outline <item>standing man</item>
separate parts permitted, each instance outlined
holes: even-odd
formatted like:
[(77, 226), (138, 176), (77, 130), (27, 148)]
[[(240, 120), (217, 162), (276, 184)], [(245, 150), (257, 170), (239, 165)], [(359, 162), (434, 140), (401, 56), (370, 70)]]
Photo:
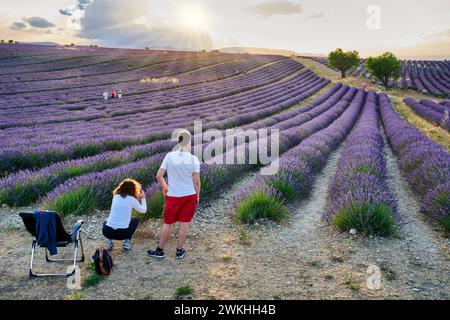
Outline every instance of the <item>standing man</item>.
[[(174, 223), (179, 222), (179, 235), (176, 256), (177, 260), (183, 258), (186, 252), (183, 247), (186, 239), (189, 225), (195, 214), (196, 208), (199, 202), (200, 190), (200, 163), (197, 157), (191, 154), (191, 134), (186, 130), (182, 130), (177, 134), (178, 144), (178, 150), (168, 153), (164, 159), (156, 177), (158, 182), (162, 188), (166, 200), (164, 208), (164, 223), (161, 234), (159, 246), (154, 250), (148, 250), (149, 256), (157, 258), (165, 258), (164, 249), (165, 245), (170, 236), (172, 229)], [(168, 176), (168, 185), (164, 177), (166, 171)]]

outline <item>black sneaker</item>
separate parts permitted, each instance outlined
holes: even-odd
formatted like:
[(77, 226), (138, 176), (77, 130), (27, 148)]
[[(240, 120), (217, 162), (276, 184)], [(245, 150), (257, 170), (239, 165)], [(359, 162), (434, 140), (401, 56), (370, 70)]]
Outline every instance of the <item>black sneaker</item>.
[(186, 253), (185, 249), (181, 248), (182, 249), (177, 249), (176, 256), (177, 259), (182, 259), (185, 255)]
[(161, 259), (165, 257), (164, 250), (148, 250), (147, 252), (149, 256), (156, 258), (157, 258)]

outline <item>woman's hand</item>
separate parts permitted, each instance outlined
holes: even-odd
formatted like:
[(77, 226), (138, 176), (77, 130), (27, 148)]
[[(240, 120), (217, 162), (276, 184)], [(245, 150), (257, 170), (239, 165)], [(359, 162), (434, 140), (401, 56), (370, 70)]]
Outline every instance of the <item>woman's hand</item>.
[(145, 199), (145, 194), (143, 190), (141, 190), (141, 192), (138, 198), (140, 200)]

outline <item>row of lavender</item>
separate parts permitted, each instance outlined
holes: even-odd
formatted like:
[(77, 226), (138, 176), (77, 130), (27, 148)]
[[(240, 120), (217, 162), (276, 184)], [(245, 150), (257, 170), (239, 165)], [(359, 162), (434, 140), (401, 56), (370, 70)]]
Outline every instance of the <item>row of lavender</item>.
[(440, 126), (446, 130), (450, 130), (450, 120), (449, 116), (450, 108), (450, 101), (446, 101), (442, 103), (437, 103), (433, 101), (428, 99), (424, 99), (417, 101), (411, 97), (404, 97), (403, 102), (408, 106), (418, 115), (423, 118)]
[[(145, 185), (150, 185), (154, 180), (155, 173), (161, 162), (162, 153), (142, 160), (98, 173), (93, 173), (77, 178), (69, 180), (58, 187), (42, 200), (46, 207), (58, 210), (62, 214), (88, 212), (94, 208), (108, 206), (110, 199), (110, 189), (122, 179), (129, 176), (139, 179)], [(335, 105), (330, 106), (326, 101), (321, 104), (328, 104), (328, 110), (309, 121), (299, 126), (294, 126), (290, 122), (287, 129), (281, 132), (281, 152), (285, 152), (297, 144), (303, 139), (327, 126), (343, 112), (347, 102), (340, 101)], [(212, 195), (221, 191), (224, 185), (231, 182), (244, 171), (252, 170), (258, 164), (250, 164), (247, 157), (246, 163), (233, 165), (217, 164), (204, 164), (202, 176), (202, 196)], [(351, 100), (355, 93), (355, 89), (351, 90), (346, 88), (348, 92), (347, 99)], [(248, 142), (243, 149), (249, 150)], [(227, 157), (222, 154), (215, 157)], [(303, 123), (300, 117), (299, 122)], [(340, 89), (337, 87), (332, 90)]]
[(350, 105), (340, 104), (329, 110), (329, 112), (338, 112), (333, 115), (336, 120), (328, 123), (319, 131), (305, 139), (296, 147), (280, 157), (280, 168), (276, 174), (267, 176), (257, 175), (254, 181), (236, 192), (233, 201), (233, 209), (235, 213), (242, 221), (250, 223), (259, 218), (266, 217), (277, 221), (285, 215), (284, 203), (293, 199), (306, 197), (310, 192), (315, 177), (322, 169), (330, 155), (342, 142), (350, 131), (363, 105), (366, 96), (365, 91), (352, 88), (353, 94)]
[(433, 221), (440, 223), (447, 231), (450, 231), (450, 154), (441, 146), (432, 141), (417, 129), (403, 121), (401, 117), (395, 112), (387, 95), (383, 93), (379, 95), (380, 103), (380, 109), (384, 127), (389, 143), (399, 162), (400, 169), (414, 192), (420, 200), (421, 208), (421, 212)]
[(394, 220), (399, 220), (397, 215), (396, 202), (386, 182), (386, 163), (383, 150), (384, 141), (380, 129), (380, 119), (378, 111), (378, 96), (372, 91), (368, 91), (365, 106), (353, 131), (347, 140), (338, 163), (336, 171), (329, 185), (327, 209), (324, 213), (324, 217), (327, 222), (333, 224), (342, 231), (348, 231), (355, 228), (359, 233), (368, 234), (388, 235), (392, 233), (394, 228)]
[[(121, 151), (112, 151), (82, 159), (60, 162), (45, 168), (33, 171), (25, 170), (8, 176), (0, 180), (0, 203), (5, 203), (11, 205), (26, 205), (34, 202), (52, 190), (58, 185), (71, 178), (94, 172), (98, 172), (157, 154), (171, 150), (174, 144), (168, 139), (142, 145), (128, 147)], [(297, 91), (295, 99), (289, 100), (283, 100), (267, 107), (263, 106), (256, 111), (248, 109), (246, 114), (223, 120), (209, 123), (203, 128), (225, 128), (226, 124), (232, 119), (237, 126), (249, 122), (249, 124), (240, 127), (244, 130), (251, 128), (255, 129), (267, 126), (270, 119), (273, 125), (284, 119), (292, 119), (320, 104), (339, 90), (343, 85), (336, 85), (322, 96), (306, 106), (298, 107), (278, 115), (276, 114), (308, 97), (329, 82), (325, 81), (319, 84), (309, 85), (305, 84), (301, 89)], [(310, 113), (304, 117), (304, 121), (315, 115)], [(319, 107), (315, 114), (322, 111)], [(255, 122), (258, 118), (263, 120)]]

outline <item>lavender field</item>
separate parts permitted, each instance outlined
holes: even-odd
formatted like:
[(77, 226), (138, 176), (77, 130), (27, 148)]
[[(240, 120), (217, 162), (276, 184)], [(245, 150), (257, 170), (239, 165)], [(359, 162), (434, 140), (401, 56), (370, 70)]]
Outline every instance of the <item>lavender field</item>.
[[(326, 163), (329, 155), (347, 139), (345, 157), (339, 161), (337, 172), (330, 185), (329, 209), (324, 212), (325, 220), (345, 227), (337, 221), (348, 218), (354, 210), (381, 208), (386, 212), (391, 229), (395, 225), (396, 203), (384, 181), (385, 169), (382, 130), (386, 130), (388, 141), (394, 115), (387, 117), (382, 113), (392, 108), (388, 97), (337, 83), (331, 86), (330, 81), (319, 77), (299, 63), (283, 56), (170, 51), (110, 49), (88, 47), (40, 46), (13, 44), (2, 44), (0, 48), (1, 148), (0, 204), (19, 207), (39, 203), (64, 215), (89, 213), (96, 209), (108, 209), (109, 193), (120, 180), (126, 177), (136, 178), (150, 188), (149, 197), (155, 197), (154, 177), (164, 154), (173, 147), (170, 137), (172, 131), (180, 127), (192, 130), (194, 120), (203, 120), (204, 129), (213, 128), (223, 130), (231, 128), (250, 129), (266, 128), (280, 130), (281, 169), (276, 176), (256, 176), (250, 191), (238, 192), (237, 207), (254, 193), (268, 193), (283, 203), (297, 197), (306, 197), (314, 182), (314, 177)], [(429, 181), (417, 194), (423, 201), (422, 210), (432, 223), (438, 222), (448, 230), (450, 208), (448, 194), (450, 156), (448, 151), (433, 142), (416, 130), (415, 134), (425, 149), (436, 149), (436, 158), (404, 155), (404, 147), (398, 150), (392, 145), (407, 180), (420, 171), (420, 177)], [(202, 177), (204, 186), (202, 194), (213, 198), (226, 186), (237, 181), (242, 174), (257, 169), (258, 165), (212, 165), (206, 165)], [(425, 99), (419, 102), (405, 97), (405, 103), (413, 108), (416, 113), (448, 130), (449, 121), (441, 121), (448, 106)], [(113, 90), (124, 92), (122, 97), (105, 100), (101, 94)], [(148, 78), (159, 79), (176, 78), (178, 81), (141, 81)], [(409, 139), (405, 130), (391, 139)], [(306, 105), (301, 102), (321, 91)], [(397, 127), (408, 125), (399, 118)], [(253, 222), (256, 217), (246, 217), (245, 222)], [(424, 170), (429, 166), (434, 168), (430, 173)]]
[[(403, 60), (401, 68), (401, 77), (399, 80), (389, 81), (389, 87), (399, 89), (410, 89), (439, 98), (448, 99), (450, 98), (450, 61), (446, 60)], [(372, 77), (366, 67), (366, 59), (361, 59), (360, 65), (352, 69), (347, 73), (351, 76), (359, 76), (371, 79)], [(326, 57), (318, 57), (302, 56), (305, 58), (313, 60), (329, 67)]]
[[(80, 216), (97, 223), (110, 208), (112, 190), (125, 178), (138, 179), (145, 189), (151, 218), (143, 217), (148, 228), (160, 223), (164, 197), (154, 178), (165, 154), (173, 148), (172, 131), (178, 128), (194, 129), (194, 121), (202, 120), (203, 130), (212, 129), (275, 129), (279, 130), (279, 171), (273, 175), (261, 175), (262, 163), (250, 163), (248, 153), (243, 164), (202, 164), (201, 177), (202, 185), (200, 223), (193, 228), (199, 237), (216, 232), (207, 221), (216, 221), (226, 236), (220, 236), (221, 241), (239, 243), (248, 231), (261, 223), (266, 229), (256, 229), (254, 237), (268, 246), (280, 239), (279, 244), (314, 240), (320, 248), (346, 245), (348, 234), (361, 236), (360, 250), (385, 250), (393, 260), (408, 237), (422, 238), (419, 245), (439, 239), (437, 246), (445, 245), (450, 231), (450, 154), (448, 148), (431, 140), (426, 134), (401, 117), (387, 93), (353, 87), (321, 77), (294, 59), (279, 55), (234, 54), (211, 51), (176, 51), (70, 46), (40, 46), (25, 44), (0, 44), (0, 207), (11, 212), (41, 208), (55, 210), (67, 220)], [(439, 101), (435, 97), (447, 98), (450, 93), (450, 67), (448, 61), (404, 61), (402, 66), (403, 78), (391, 86), (428, 92), (435, 98), (418, 100), (406, 96), (404, 102), (418, 115), (445, 132), (450, 130), (449, 101)], [(240, 132), (233, 139), (232, 151), (249, 150), (254, 142), (239, 138)], [(393, 283), (399, 297), (414, 297), (404, 286)], [(368, 76), (363, 59), (360, 66), (349, 72), (354, 76)], [(449, 298), (445, 281), (433, 298)], [(331, 253), (329, 268), (343, 259), (340, 253)], [(103, 92), (121, 92), (121, 97), (104, 99)], [(418, 257), (427, 256), (420, 246), (411, 246)], [(320, 299), (330, 284), (323, 279), (323, 291), (315, 293)], [(447, 271), (438, 257), (437, 273)], [(247, 297), (233, 292), (220, 298)], [(244, 289), (250, 297), (260, 297), (248, 288)], [(202, 148), (212, 148), (215, 142), (204, 142)], [(288, 230), (287, 235), (279, 234), (276, 228)], [(327, 59), (311, 58), (325, 65)], [(309, 265), (319, 269), (323, 261)], [(418, 213), (412, 218), (407, 214), (410, 210)], [(388, 297), (391, 293), (383, 292), (377, 297)], [(99, 241), (98, 236), (91, 235), (96, 245)], [(216, 153), (213, 158), (226, 156)], [(295, 234), (288, 231), (295, 227)], [(267, 298), (267, 290), (261, 297)]]

